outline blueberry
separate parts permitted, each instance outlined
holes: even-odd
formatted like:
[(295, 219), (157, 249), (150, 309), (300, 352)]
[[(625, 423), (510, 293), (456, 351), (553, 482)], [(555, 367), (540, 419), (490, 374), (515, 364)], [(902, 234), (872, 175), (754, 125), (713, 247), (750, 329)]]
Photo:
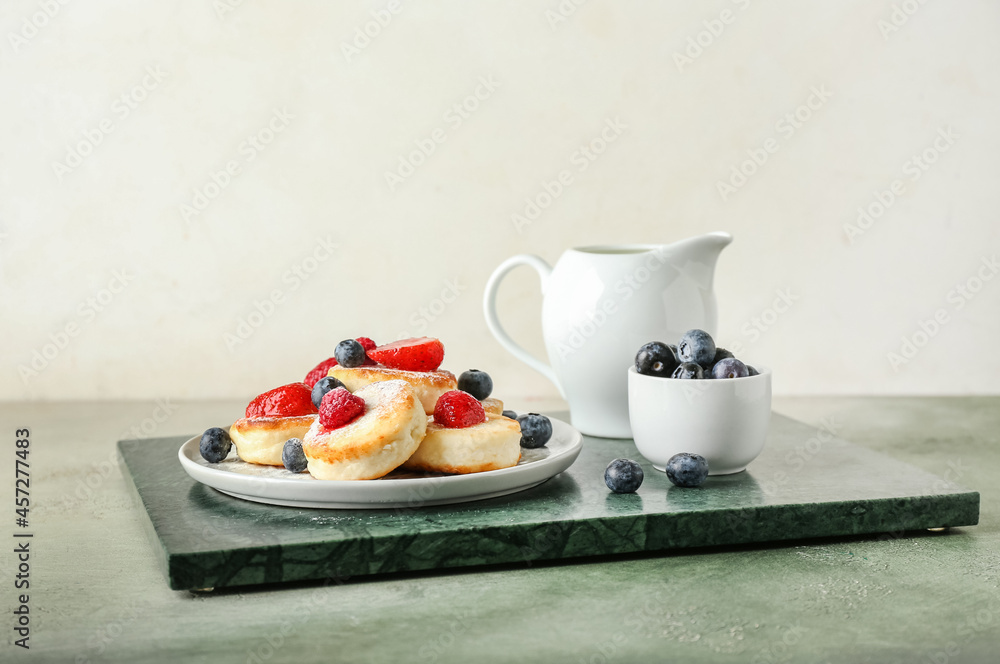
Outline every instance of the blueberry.
[(640, 348), (635, 357), (635, 366), (638, 373), (645, 375), (668, 377), (672, 374), (678, 363), (674, 352), (664, 343), (655, 341), (645, 344)]
[(717, 348), (714, 341), (708, 333), (699, 329), (691, 329), (684, 334), (678, 346), (678, 359), (682, 362), (694, 362), (706, 369), (711, 369)]
[(750, 365), (746, 365), (749, 377), (750, 376), (754, 376), (759, 375), (759, 372), (754, 367)]
[(670, 458), (665, 467), (667, 478), (675, 485), (681, 487), (696, 487), (702, 484), (708, 475), (709, 469), (706, 459), (701, 455), (686, 453), (679, 453)]
[(490, 376), (486, 373), (477, 369), (472, 369), (462, 373), (458, 379), (457, 386), (459, 390), (466, 392), (481, 401), (489, 397), (493, 389), (493, 382)]
[(713, 366), (719, 362), (723, 359), (732, 358), (736, 356), (731, 352), (726, 349), (721, 347), (717, 347), (715, 355), (713, 361)]
[(709, 379), (718, 378), (713, 374), (714, 366), (724, 359), (735, 358), (735, 355), (730, 351), (724, 348), (718, 347), (717, 346), (715, 355), (710, 369), (706, 369), (704, 378)]
[(302, 442), (299, 438), (289, 438), (284, 444), (282, 451), (282, 461), (286, 469), (294, 473), (299, 473), (306, 470), (308, 463), (303, 451)]
[(521, 447), (529, 449), (535, 449), (544, 446), (551, 438), (553, 431), (551, 422), (548, 417), (535, 413), (528, 413), (517, 418), (521, 431), (522, 435), (520, 443)]
[(741, 361), (735, 358), (726, 358), (719, 361), (712, 369), (712, 377), (718, 379), (745, 377), (749, 375), (747, 366)]
[(702, 379), (705, 375), (701, 366), (692, 362), (684, 362), (677, 366), (671, 377), (677, 379)]
[(328, 392), (339, 387), (345, 387), (341, 381), (331, 376), (327, 376), (322, 378), (314, 384), (311, 394), (311, 401), (318, 410), (323, 397)]
[(200, 453), (205, 460), (211, 463), (217, 463), (223, 461), (228, 455), (232, 446), (232, 442), (229, 433), (223, 429), (218, 427), (214, 427), (206, 430), (203, 434), (200, 441)]
[(517, 420), (518, 417), (516, 412), (511, 410), (503, 410), (501, 415), (510, 419)]
[(606, 468), (604, 475), (605, 482), (609, 489), (615, 493), (635, 493), (643, 482), (644, 474), (642, 468), (638, 463), (629, 459), (619, 458), (612, 461)]
[(365, 351), (359, 342), (353, 339), (346, 339), (338, 344), (334, 351), (334, 357), (341, 366), (349, 368), (358, 367), (365, 363), (367, 356)]

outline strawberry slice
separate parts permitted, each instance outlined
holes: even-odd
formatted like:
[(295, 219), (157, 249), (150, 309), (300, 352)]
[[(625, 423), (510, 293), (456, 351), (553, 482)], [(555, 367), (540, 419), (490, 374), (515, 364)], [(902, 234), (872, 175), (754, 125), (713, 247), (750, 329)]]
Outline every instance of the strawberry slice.
[(246, 418), (275, 417), (297, 417), (317, 413), (317, 409), (312, 402), (311, 395), (311, 389), (304, 383), (292, 383), (268, 391), (254, 398), (246, 408)]
[(444, 356), (444, 346), (438, 339), (426, 337), (416, 338), (404, 339), (380, 346), (367, 352), (370, 358), (387, 367), (396, 369), (412, 371), (435, 371), (442, 363)]
[(330, 369), (338, 364), (337, 360), (335, 358), (331, 357), (317, 364), (307, 375), (303, 382), (311, 388), (315, 386), (315, 383), (322, 378), (327, 376)]

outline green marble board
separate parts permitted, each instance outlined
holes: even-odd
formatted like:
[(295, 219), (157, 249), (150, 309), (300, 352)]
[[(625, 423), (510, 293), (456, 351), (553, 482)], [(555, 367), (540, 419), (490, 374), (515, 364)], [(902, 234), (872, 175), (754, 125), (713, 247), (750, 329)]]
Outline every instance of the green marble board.
[[(572, 468), (533, 489), (508, 496), (463, 504), (420, 508), (346, 511), (279, 507), (239, 500), (197, 483), (184, 472), (176, 456), (184, 437), (118, 441), (118, 447), (139, 500), (145, 509), (153, 545), (171, 589), (198, 589), (310, 580), (339, 580), (359, 576), (501, 564), (529, 565), (535, 561), (832, 536), (854, 535), (978, 524), (980, 495), (909, 465), (834, 437), (829, 432), (774, 414), (764, 452), (744, 473), (709, 478), (699, 489), (678, 489), (639, 455), (632, 441), (585, 438), (583, 450)], [(615, 495), (603, 483), (603, 469), (615, 457), (627, 457), (642, 462), (646, 480), (636, 494)]]

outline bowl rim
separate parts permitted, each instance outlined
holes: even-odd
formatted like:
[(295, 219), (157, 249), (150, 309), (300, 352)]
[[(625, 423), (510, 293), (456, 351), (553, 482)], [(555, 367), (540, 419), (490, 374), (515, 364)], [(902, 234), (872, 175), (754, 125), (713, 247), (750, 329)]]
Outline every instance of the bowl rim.
[[(730, 381), (744, 381), (758, 379), (765, 377), (770, 377), (772, 374), (770, 367), (753, 365), (758, 370), (758, 375), (742, 377), (722, 379), (695, 379), (698, 380), (725, 381), (727, 383)], [(628, 366), (628, 373), (645, 379), (658, 380), (667, 380), (671, 381), (680, 380), (669, 377), (654, 376), (639, 373), (633, 363)]]

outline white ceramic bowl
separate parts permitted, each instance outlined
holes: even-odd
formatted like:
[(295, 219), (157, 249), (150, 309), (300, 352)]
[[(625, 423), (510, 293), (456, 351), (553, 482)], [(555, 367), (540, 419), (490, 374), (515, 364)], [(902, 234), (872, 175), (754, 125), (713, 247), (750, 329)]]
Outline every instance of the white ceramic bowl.
[(676, 454), (684, 452), (698, 454), (707, 458), (710, 476), (741, 472), (763, 449), (771, 414), (771, 371), (757, 366), (760, 375), (741, 378), (694, 380), (664, 378), (639, 374), (633, 365), (628, 368), (628, 387), (630, 422), (634, 440), (639, 452), (659, 470), (663, 470), (668, 460)]

